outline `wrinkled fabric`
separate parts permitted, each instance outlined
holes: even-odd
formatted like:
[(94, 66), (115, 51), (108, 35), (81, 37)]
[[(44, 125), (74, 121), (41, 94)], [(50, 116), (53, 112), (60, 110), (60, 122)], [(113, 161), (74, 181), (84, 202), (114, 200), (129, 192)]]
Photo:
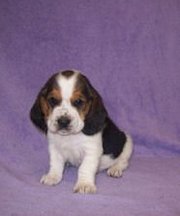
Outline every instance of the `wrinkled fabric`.
[[(180, 215), (180, 207), (178, 203), (180, 196), (180, 117), (179, 113), (180, 105), (180, 5), (178, 0), (158, 0), (154, 1), (142, 0), (129, 1), (121, 0), (102, 0), (96, 1), (90, 0), (42, 0), (13, 0), (1, 0), (0, 5), (0, 215), (6, 216), (77, 215), (116, 215), (129, 216), (150, 215), (176, 216)], [(77, 168), (67, 167), (62, 183), (54, 187), (43, 186), (39, 182), (40, 177), (48, 170), (48, 149), (46, 137), (33, 126), (29, 119), (29, 111), (41, 87), (53, 73), (66, 69), (76, 69), (83, 72), (102, 96), (110, 116), (120, 128), (132, 135), (134, 142), (134, 152), (129, 168), (120, 179), (108, 178), (105, 171), (97, 175), (98, 194), (94, 195), (81, 195), (72, 193), (72, 189), (77, 177)]]

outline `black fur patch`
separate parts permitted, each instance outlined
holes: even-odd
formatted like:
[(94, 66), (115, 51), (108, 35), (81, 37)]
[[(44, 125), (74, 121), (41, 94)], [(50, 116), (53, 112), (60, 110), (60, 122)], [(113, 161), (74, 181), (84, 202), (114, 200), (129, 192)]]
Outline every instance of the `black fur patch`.
[(31, 120), (37, 128), (41, 130), (42, 132), (47, 133), (47, 125), (45, 119), (45, 117), (41, 109), (39, 100), (36, 100), (36, 101), (31, 109), (30, 114), (30, 118)]
[(111, 119), (107, 118), (106, 121), (106, 125), (103, 131), (103, 153), (107, 155), (111, 155), (113, 158), (117, 158), (123, 150), (125, 144), (127, 140), (127, 138), (124, 132), (120, 131), (117, 127), (112, 121)]
[(64, 70), (61, 74), (67, 78), (70, 78), (75, 72), (71, 70), (66, 70), (65, 72)]
[(82, 131), (84, 134), (89, 135), (95, 135), (93, 134), (97, 133), (103, 129), (105, 121), (104, 120), (106, 116), (106, 113), (103, 109), (102, 111), (98, 110), (93, 114), (93, 115), (85, 119), (85, 125)]
[(74, 88), (79, 89), (80, 89), (83, 94), (86, 98), (88, 100), (92, 100), (94, 95), (95, 95), (94, 89), (87, 78), (84, 75), (80, 74), (79, 73), (76, 85), (76, 87)]
[(88, 80), (84, 75), (80, 75), (79, 80), (80, 81), (76, 84), (80, 86), (83, 93), (90, 102), (91, 103), (89, 112), (85, 118), (84, 122), (85, 124), (84, 128), (83, 128), (82, 132), (87, 135), (92, 135), (100, 131), (104, 128), (105, 124), (105, 119), (107, 115), (107, 112), (104, 106), (102, 99), (98, 93), (92, 86)]

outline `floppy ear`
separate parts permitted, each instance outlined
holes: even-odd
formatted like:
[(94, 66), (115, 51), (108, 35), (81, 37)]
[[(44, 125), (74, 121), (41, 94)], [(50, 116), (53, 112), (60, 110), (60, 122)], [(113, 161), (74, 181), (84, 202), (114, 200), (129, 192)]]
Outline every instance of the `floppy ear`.
[(45, 120), (45, 116), (42, 110), (41, 105), (41, 96), (42, 98), (41, 92), (40, 92), (35, 102), (30, 111), (30, 116), (31, 120), (37, 128), (39, 128), (42, 132), (47, 133), (47, 125)]
[(45, 84), (40, 91), (37, 97), (35, 102), (30, 111), (30, 117), (32, 121), (38, 129), (39, 128), (42, 132), (47, 133), (47, 126), (46, 122), (45, 113), (47, 114), (48, 110), (48, 107), (46, 102), (46, 98), (48, 94), (49, 90), (50, 92), (52, 88), (55, 83), (55, 78), (57, 75), (57, 73), (50, 77), (50, 78)]
[(84, 134), (88, 135), (92, 135), (100, 131), (104, 128), (107, 115), (108, 115), (103, 103), (102, 99), (98, 93), (91, 85), (87, 79), (87, 88), (89, 92), (90, 98), (91, 103), (89, 111), (84, 121), (85, 123), (85, 125), (82, 131)]

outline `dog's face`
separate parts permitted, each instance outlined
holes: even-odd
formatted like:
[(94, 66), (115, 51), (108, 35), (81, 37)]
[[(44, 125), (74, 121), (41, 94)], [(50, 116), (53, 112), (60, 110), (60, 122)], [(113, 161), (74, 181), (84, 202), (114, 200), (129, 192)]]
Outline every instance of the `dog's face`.
[(52, 76), (44, 86), (39, 93), (30, 113), (33, 123), (39, 128), (46, 133), (48, 131), (62, 135), (76, 134), (82, 131), (85, 135), (92, 135), (103, 129), (107, 113), (105, 109), (101, 98), (95, 89), (91, 85), (87, 78), (81, 74), (77, 72), (73, 71), (63, 71), (62, 73), (58, 73)]

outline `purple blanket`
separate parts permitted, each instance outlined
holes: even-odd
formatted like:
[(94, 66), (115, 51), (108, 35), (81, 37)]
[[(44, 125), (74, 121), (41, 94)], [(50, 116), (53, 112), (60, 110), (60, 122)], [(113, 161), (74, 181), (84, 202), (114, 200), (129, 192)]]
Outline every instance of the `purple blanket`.
[[(77, 216), (81, 215), (134, 216), (180, 216), (180, 210), (180, 105), (180, 2), (176, 0), (96, 0), (0, 0), (0, 7), (0, 216)], [(97, 178), (98, 193), (94, 195), (81, 195), (71, 193), (77, 174), (77, 169), (71, 167), (66, 169), (63, 182), (53, 188), (39, 184), (39, 179), (48, 169), (47, 141), (45, 136), (38, 132), (29, 119), (29, 111), (40, 88), (52, 73), (65, 69), (77, 69), (84, 72), (102, 96), (110, 115), (119, 127), (129, 132), (133, 137), (135, 148), (130, 167), (121, 179), (114, 179), (106, 176), (106, 172), (98, 173)]]

